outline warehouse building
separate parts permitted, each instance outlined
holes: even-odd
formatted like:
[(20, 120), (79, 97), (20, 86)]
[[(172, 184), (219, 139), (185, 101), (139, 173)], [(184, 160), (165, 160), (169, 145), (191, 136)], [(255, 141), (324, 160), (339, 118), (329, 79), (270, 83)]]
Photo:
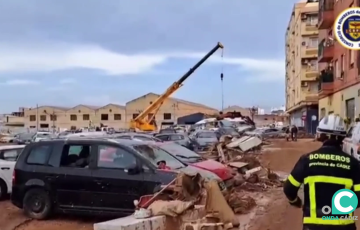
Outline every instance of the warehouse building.
[[(40, 106), (37, 108), (25, 108), (22, 116), (7, 116), (8, 119), (5, 119), (5, 125), (11, 125), (15, 120), (18, 125), (20, 120), (22, 120), (23, 126), (27, 128), (54, 129), (75, 129), (92, 126), (100, 126), (100, 124), (117, 129), (124, 128), (129, 128), (130, 120), (136, 117), (157, 99), (160, 96), (154, 93), (149, 93), (126, 103), (126, 105), (109, 104), (104, 106), (80, 105), (73, 107), (63, 107), (47, 105)], [(188, 115), (196, 113), (213, 114), (218, 112), (216, 109), (200, 104), (175, 98), (168, 98), (163, 104), (157, 113), (155, 118), (158, 125), (171, 125), (177, 123), (177, 119)]]

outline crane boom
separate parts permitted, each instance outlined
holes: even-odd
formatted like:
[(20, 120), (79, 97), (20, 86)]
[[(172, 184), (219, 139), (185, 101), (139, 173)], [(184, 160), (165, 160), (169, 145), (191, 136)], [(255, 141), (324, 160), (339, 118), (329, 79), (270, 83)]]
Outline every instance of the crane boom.
[[(144, 131), (154, 131), (157, 129), (155, 120), (155, 116), (157, 112), (166, 99), (167, 99), (177, 90), (181, 87), (183, 83), (189, 76), (193, 74), (195, 70), (201, 66), (204, 62), (220, 48), (223, 49), (224, 47), (219, 41), (216, 46), (212, 49), (200, 60), (182, 76), (179, 80), (175, 82), (161, 95), (154, 102), (138, 115), (135, 119), (131, 120), (130, 124), (130, 128), (139, 130)], [(152, 114), (151, 118), (149, 118), (149, 114)]]

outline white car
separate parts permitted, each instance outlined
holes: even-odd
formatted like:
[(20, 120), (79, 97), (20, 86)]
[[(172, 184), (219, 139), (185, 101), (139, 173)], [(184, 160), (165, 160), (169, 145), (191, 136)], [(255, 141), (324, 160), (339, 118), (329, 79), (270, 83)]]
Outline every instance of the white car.
[(50, 135), (53, 133), (47, 132), (43, 132), (39, 131), (37, 132), (36, 132), (32, 139), (32, 142), (39, 142), (41, 140), (46, 139), (52, 136)]
[(5, 136), (1, 138), (0, 137), (0, 142), (3, 143), (13, 143), (18, 136), (19, 135), (7, 135), (9, 136)]
[(353, 156), (354, 157), (358, 160), (360, 160), (360, 122), (357, 122), (352, 125), (351, 126), (347, 132), (347, 134), (344, 140), (343, 139), (343, 144), (342, 151), (346, 153)]
[(4, 198), (6, 195), (11, 193), (12, 187), (12, 180), (13, 172), (17, 158), (22, 151), (24, 149), (25, 145), (2, 145), (4, 146), (0, 146), (0, 200)]

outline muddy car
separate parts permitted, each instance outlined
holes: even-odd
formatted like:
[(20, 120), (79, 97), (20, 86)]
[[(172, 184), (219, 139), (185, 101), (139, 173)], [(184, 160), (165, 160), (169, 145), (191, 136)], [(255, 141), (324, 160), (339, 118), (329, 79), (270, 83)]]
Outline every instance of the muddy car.
[[(183, 171), (201, 174), (207, 180), (217, 180), (221, 188), (225, 189), (225, 185), (219, 177), (211, 172), (184, 164), (169, 154), (160, 154), (161, 149), (155, 146), (151, 147), (147, 146), (145, 142), (126, 140), (84, 139), (62, 139), (34, 142), (27, 145), (17, 160), (12, 178), (13, 183), (12, 188), (11, 200), (14, 205), (23, 210), (28, 217), (35, 219), (47, 219), (53, 212), (70, 213), (80, 213), (98, 215), (116, 216), (133, 213), (135, 208), (133, 201), (149, 194), (153, 194), (175, 179), (179, 172)], [(159, 168), (159, 162), (165, 161), (172, 169)]]

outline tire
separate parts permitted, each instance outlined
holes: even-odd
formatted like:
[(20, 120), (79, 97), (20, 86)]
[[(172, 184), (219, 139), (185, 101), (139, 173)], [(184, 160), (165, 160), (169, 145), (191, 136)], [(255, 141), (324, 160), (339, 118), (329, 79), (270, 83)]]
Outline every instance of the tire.
[(35, 188), (37, 189), (31, 189), (28, 191), (26, 193), (23, 200), (23, 209), (26, 215), (31, 218), (39, 220), (43, 220), (48, 218), (50, 216), (52, 209), (52, 202), (50, 196), (46, 190), (42, 189)]
[(10, 140), (9, 143), (13, 143), (13, 140)]
[(4, 180), (0, 179), (0, 201), (5, 199), (5, 198), (7, 195), (7, 186)]

